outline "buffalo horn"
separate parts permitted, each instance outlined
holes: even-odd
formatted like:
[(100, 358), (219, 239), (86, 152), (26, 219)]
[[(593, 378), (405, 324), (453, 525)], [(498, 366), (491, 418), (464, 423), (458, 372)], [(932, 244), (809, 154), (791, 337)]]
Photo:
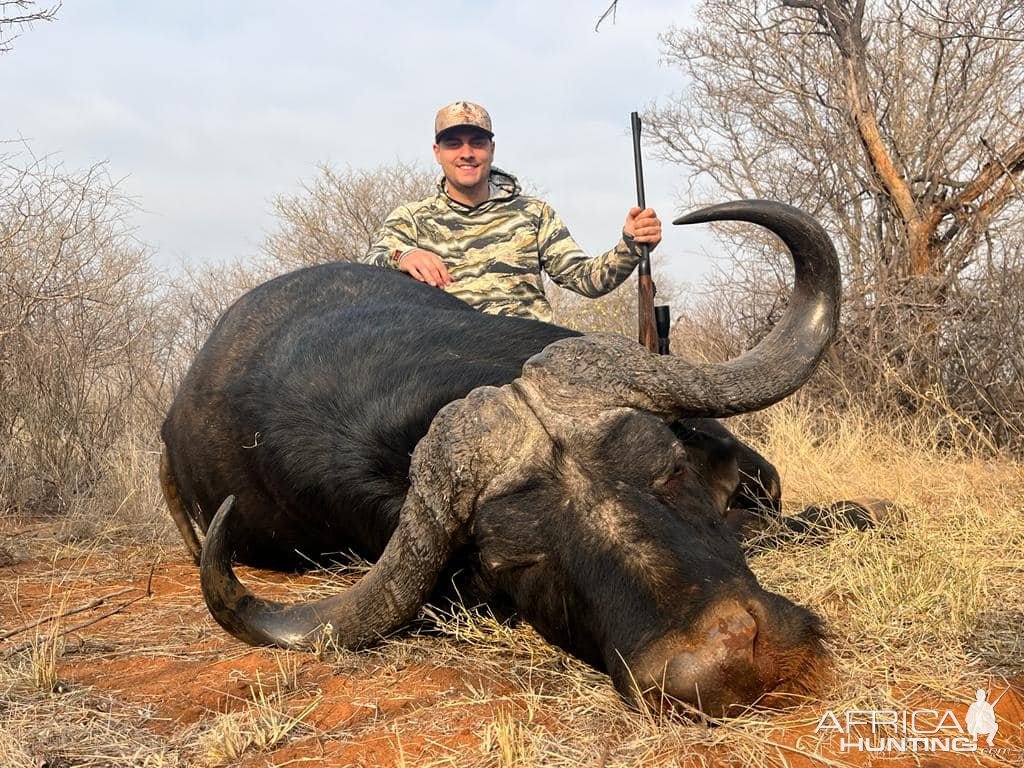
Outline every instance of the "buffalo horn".
[(354, 586), (336, 595), (304, 603), (284, 604), (257, 597), (238, 580), (231, 567), (230, 516), (233, 498), (225, 499), (207, 531), (201, 558), (201, 583), (205, 600), (216, 621), (235, 637), (251, 644), (310, 649), (327, 640), (348, 649), (374, 642), (412, 619), (434, 586), (439, 575), (469, 521), (476, 499), (501, 476), (501, 468), (509, 463), (512, 442), (504, 439), (516, 424), (511, 398), (496, 388), (482, 387), (445, 407), (434, 419), (430, 429), (414, 450), (410, 470), (411, 485), (401, 509), (398, 525), (380, 558)]
[(712, 206), (676, 219), (675, 225), (724, 220), (740, 220), (759, 224), (776, 234), (790, 250), (795, 265), (795, 283), (786, 312), (768, 336), (743, 355), (723, 363), (696, 364), (674, 356), (654, 356), (632, 341), (612, 334), (596, 334), (560, 340), (526, 362), (520, 382), (527, 381), (550, 408), (581, 418), (597, 409), (624, 407), (641, 409), (670, 420), (686, 416), (723, 417), (762, 409), (788, 396), (808, 380), (837, 331), (841, 292), (839, 263), (833, 244), (825, 231), (813, 218), (793, 207), (772, 201), (746, 200)]

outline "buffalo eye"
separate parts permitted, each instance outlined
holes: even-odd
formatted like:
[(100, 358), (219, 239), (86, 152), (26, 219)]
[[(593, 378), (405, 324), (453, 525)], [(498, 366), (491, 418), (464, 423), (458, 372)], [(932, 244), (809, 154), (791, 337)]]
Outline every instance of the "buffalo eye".
[(484, 560), (484, 566), (490, 571), (496, 574), (503, 573), (508, 573), (532, 567), (541, 563), (547, 558), (545, 553), (515, 553), (511, 554), (488, 555)]
[(680, 443), (674, 443), (669, 450), (668, 460), (665, 468), (653, 482), (653, 487), (658, 493), (672, 494), (678, 491), (687, 478), (689, 473), (688, 459), (686, 450)]

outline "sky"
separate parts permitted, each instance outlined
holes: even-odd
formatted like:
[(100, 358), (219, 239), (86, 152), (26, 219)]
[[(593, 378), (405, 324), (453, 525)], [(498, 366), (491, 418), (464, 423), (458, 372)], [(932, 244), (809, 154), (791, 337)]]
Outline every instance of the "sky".
[[(483, 104), (493, 116), (496, 146), (495, 162), (553, 205), (588, 252), (595, 254), (612, 246), (635, 196), (629, 114), (676, 94), (684, 84), (681, 74), (661, 63), (659, 32), (691, 22), (691, 0), (622, 0), (616, 18), (594, 28), (607, 0), (450, 0), (445, 3), (312, 1), (303, 3), (177, 1), (136, 3), (95, 0), (64, 3), (56, 21), (24, 31), (0, 62), (0, 140), (25, 140), (35, 155), (51, 154), (71, 170), (107, 162), (110, 174), (141, 208), (133, 223), (162, 266), (252, 256), (275, 225), (271, 202), (315, 177), (318, 163), (365, 169), (402, 160), (436, 169), (431, 151), (433, 119), (438, 107), (462, 98)], [(647, 144), (644, 161), (647, 201), (666, 223), (665, 239), (655, 254), (654, 269), (683, 282), (696, 282), (708, 268), (708, 236), (667, 223), (685, 204), (686, 170), (657, 162)]]

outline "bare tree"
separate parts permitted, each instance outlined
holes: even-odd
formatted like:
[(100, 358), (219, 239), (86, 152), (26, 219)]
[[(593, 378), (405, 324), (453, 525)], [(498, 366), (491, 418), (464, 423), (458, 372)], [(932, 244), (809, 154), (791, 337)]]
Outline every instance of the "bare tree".
[(119, 193), (102, 166), (71, 173), (46, 158), (36, 158), (27, 153), (0, 158), (0, 494), (7, 504), (45, 505), (50, 511), (64, 507), (74, 495), (87, 492), (102, 470), (101, 456), (126, 432), (145, 407), (156, 384), (151, 271), (145, 249), (136, 242), (125, 220), (133, 205)]
[(61, 6), (60, 2), (46, 8), (37, 8), (37, 3), (32, 0), (0, 0), (0, 54), (9, 52), (12, 48), (13, 41), (19, 36), (19, 32), (37, 22), (54, 20)]
[[(963, 24), (921, 12), (908, 0), (882, 0), (867, 7), (864, 0), (782, 0), (781, 6), (763, 0), (738, 6), (721, 0), (708, 0), (700, 10), (704, 25), (691, 30), (675, 29), (664, 36), (667, 56), (694, 81), (684, 96), (651, 114), (651, 125), (666, 157), (686, 163), (721, 190), (736, 195), (759, 194), (795, 201), (840, 227), (859, 279), (867, 279), (875, 266), (903, 275), (950, 275), (968, 267), (989, 228), (1006, 213), (1019, 214), (1024, 153), (1024, 110), (1020, 95), (1024, 82), (1024, 49), (1017, 41), (966, 36)], [(1009, 0), (985, 4), (948, 0), (945, 13), (970, 12), (976, 26), (999, 27), (1020, 5)]]
[(279, 220), (279, 229), (267, 238), (263, 250), (283, 267), (290, 269), (324, 262), (358, 260), (373, 242), (386, 216), (397, 206), (429, 195), (435, 189), (436, 175), (411, 164), (396, 163), (371, 169), (348, 169), (339, 171), (326, 164), (319, 165), (319, 175), (311, 182), (303, 184), (301, 193), (278, 197), (273, 204)]
[(196, 354), (205, 342), (218, 319), (229, 306), (246, 292), (280, 273), (280, 265), (267, 259), (242, 258), (222, 263), (185, 264), (179, 273), (172, 278), (159, 300), (160, 318), (159, 329), (164, 336), (159, 348), (164, 352), (158, 365), (167, 388), (174, 390)]
[[(949, 346), (980, 315), (968, 310), (983, 285), (996, 285), (998, 272), (1018, 269), (1024, 206), (1024, 47), (1020, 33), (1021, 7), (1018, 0), (872, 0), (754, 0), (748, 3), (704, 0), (694, 29), (673, 29), (663, 36), (666, 57), (688, 77), (689, 88), (670, 102), (650, 110), (647, 121), (664, 157), (693, 168), (698, 198), (763, 197), (787, 201), (813, 213), (832, 230), (847, 267), (848, 297), (842, 358), (866, 390), (877, 386), (879, 400), (893, 399), (915, 410), (940, 397), (946, 408), (961, 409), (951, 398), (950, 361), (957, 352)], [(1024, 340), (1016, 338), (1008, 346), (1024, 354)], [(733, 242), (751, 242), (732, 228)], [(989, 325), (984, 333), (1000, 334), (1000, 325)], [(979, 401), (966, 410), (981, 413)]]

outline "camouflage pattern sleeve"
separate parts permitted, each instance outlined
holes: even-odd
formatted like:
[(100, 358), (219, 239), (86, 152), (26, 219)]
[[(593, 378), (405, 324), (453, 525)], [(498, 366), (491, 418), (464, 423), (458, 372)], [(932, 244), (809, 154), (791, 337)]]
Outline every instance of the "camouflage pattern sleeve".
[(558, 285), (590, 298), (602, 296), (620, 285), (632, 272), (640, 260), (640, 253), (632, 238), (623, 235), (614, 248), (594, 258), (589, 258), (571, 236), (568, 230), (556, 212), (545, 203), (543, 207), (538, 235), (540, 261), (544, 270)]
[(377, 235), (374, 243), (362, 259), (363, 263), (384, 267), (397, 268), (400, 257), (406, 252), (418, 247), (415, 221), (408, 206), (400, 206), (387, 217)]

